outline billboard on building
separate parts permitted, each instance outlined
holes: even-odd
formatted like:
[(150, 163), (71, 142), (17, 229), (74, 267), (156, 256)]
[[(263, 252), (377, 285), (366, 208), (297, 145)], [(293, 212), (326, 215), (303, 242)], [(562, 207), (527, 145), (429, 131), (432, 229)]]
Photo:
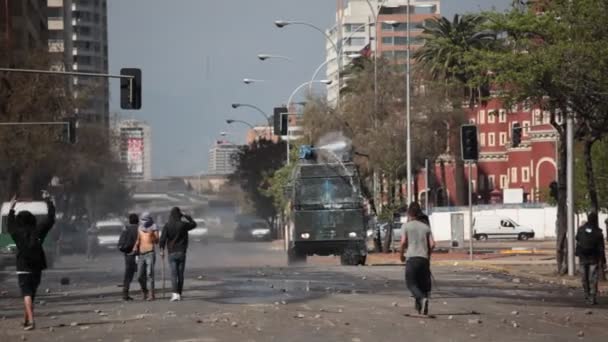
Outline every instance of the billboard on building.
[(134, 177), (139, 177), (143, 175), (144, 171), (144, 133), (142, 128), (121, 128), (122, 148), (123, 160), (125, 161), (127, 168), (128, 175)]

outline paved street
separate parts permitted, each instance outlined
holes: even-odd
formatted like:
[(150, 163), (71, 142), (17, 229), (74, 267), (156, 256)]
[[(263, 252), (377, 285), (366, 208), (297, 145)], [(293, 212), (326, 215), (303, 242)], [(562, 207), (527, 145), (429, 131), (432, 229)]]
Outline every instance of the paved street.
[[(334, 258), (314, 258), (307, 266), (286, 268), (283, 253), (268, 243), (218, 243), (205, 246), (195, 245), (188, 257), (186, 289), (183, 302), (171, 303), (167, 301), (123, 303), (120, 299), (122, 264), (121, 255), (106, 254), (90, 264), (76, 256), (65, 257), (56, 268), (45, 273), (37, 308), (37, 331), (23, 332), (20, 327), (22, 313), (14, 277), (8, 269), (4, 271), (0, 289), (3, 294), (0, 298), (0, 341), (167, 341), (362, 341), (399, 340), (415, 336), (418, 341), (570, 341), (582, 338), (588, 341), (605, 340), (608, 306), (603, 304), (590, 310), (581, 304), (581, 291), (519, 279), (515, 280), (508, 276), (452, 266), (434, 267), (435, 287), (431, 307), (435, 319), (411, 318), (403, 314), (412, 313), (412, 301), (405, 290), (402, 266), (341, 267)], [(60, 277), (70, 277), (70, 285), (60, 286)], [(157, 264), (158, 280), (162, 269)]]

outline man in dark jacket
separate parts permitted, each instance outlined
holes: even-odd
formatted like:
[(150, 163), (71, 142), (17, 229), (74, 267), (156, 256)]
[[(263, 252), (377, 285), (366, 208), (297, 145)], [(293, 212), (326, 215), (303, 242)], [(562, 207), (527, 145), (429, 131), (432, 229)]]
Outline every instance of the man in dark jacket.
[(174, 207), (171, 211), (168, 223), (163, 228), (160, 240), (161, 258), (164, 258), (164, 253), (165, 247), (167, 247), (169, 264), (171, 269), (172, 283), (172, 294), (171, 301), (180, 301), (183, 288), (186, 257), (186, 253), (188, 246), (188, 232), (196, 227), (196, 223), (189, 215), (183, 215), (179, 208)]
[(124, 254), (125, 264), (125, 269), (123, 281), (123, 300), (128, 301), (134, 300), (129, 294), (130, 285), (137, 270), (136, 255), (133, 251), (138, 235), (139, 216), (133, 213), (128, 216), (129, 223), (121, 234), (118, 244), (119, 250)]
[(15, 215), (15, 207), (17, 203), (17, 199), (15, 195), (10, 203), (10, 210), (7, 219), (7, 225), (8, 231), (17, 246), (16, 265), (19, 287), (24, 300), (24, 330), (31, 330), (35, 327), (33, 314), (34, 310), (34, 302), (37, 290), (41, 280), (42, 271), (47, 268), (46, 257), (43, 248), (43, 243), (47, 235), (55, 223), (55, 206), (47, 196), (46, 200), (47, 206), (47, 219), (42, 222), (37, 222), (36, 218), (30, 211), (21, 211)]
[(582, 283), (587, 303), (593, 305), (597, 304), (597, 292), (598, 288), (599, 272), (603, 272), (601, 266), (606, 264), (605, 248), (602, 230), (599, 227), (597, 213), (588, 213), (588, 222), (579, 228), (576, 235), (576, 254), (579, 258), (582, 278)]

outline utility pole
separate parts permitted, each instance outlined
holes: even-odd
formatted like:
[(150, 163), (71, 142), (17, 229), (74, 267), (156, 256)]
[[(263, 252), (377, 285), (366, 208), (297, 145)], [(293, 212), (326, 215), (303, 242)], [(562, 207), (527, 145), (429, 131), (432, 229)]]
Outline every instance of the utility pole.
[(468, 161), (468, 195), (469, 217), (469, 236), (470, 234), (469, 243), (469, 247), (470, 259), (472, 262), (474, 258), (473, 255), (473, 218), (472, 195), (473, 190), (472, 187), (472, 167), (473, 161)]
[(425, 158), (425, 209), (427, 216), (430, 214), (429, 205), (429, 193), (430, 189), (429, 182), (429, 160)]
[(412, 192), (412, 177), (411, 134), (411, 123), (410, 112), (411, 108), (410, 99), (410, 85), (411, 79), (410, 67), (411, 69), (410, 52), (411, 47), (410, 40), (411, 38), (410, 31), (411, 11), (410, 4), (410, 0), (407, 0), (407, 25), (406, 29), (407, 33), (406, 73), (406, 133), (407, 137), (406, 143), (407, 165), (407, 179), (408, 205), (413, 201)]
[(567, 122), (567, 138), (567, 186), (567, 252), (568, 274), (570, 276), (575, 276), (575, 256), (574, 252), (575, 246), (574, 211), (574, 192), (573, 185), (574, 173), (573, 134), (573, 121), (572, 114), (568, 112)]

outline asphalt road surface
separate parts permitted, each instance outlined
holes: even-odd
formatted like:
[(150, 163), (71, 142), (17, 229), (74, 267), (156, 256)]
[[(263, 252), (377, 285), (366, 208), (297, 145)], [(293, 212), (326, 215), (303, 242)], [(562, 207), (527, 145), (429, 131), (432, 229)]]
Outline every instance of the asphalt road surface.
[[(430, 310), (437, 318), (419, 318), (405, 316), (413, 312), (413, 302), (404, 286), (402, 266), (340, 267), (336, 258), (315, 258), (305, 266), (287, 268), (284, 253), (269, 243), (224, 243), (205, 245), (192, 244), (187, 261), (185, 290), (182, 302), (170, 303), (167, 298), (151, 302), (142, 302), (139, 292), (135, 293), (136, 301), (127, 303), (121, 301), (122, 258), (120, 254), (106, 252), (93, 262), (78, 256), (63, 257), (55, 269), (45, 272), (36, 309), (37, 329), (29, 333), (21, 330), (22, 308), (12, 270), (4, 270), (0, 283), (0, 341), (235, 341), (444, 341), (605, 341), (607, 337), (608, 306), (601, 304), (590, 309), (583, 304), (581, 291), (547, 284), (532, 283), (525, 279), (513, 279), (504, 275), (457, 267), (437, 267), (433, 269), (435, 284)], [(157, 288), (162, 287), (160, 262), (156, 262)], [(63, 277), (70, 277), (70, 285), (62, 286), (59, 280)], [(134, 281), (132, 288), (139, 289), (138, 284)]]

